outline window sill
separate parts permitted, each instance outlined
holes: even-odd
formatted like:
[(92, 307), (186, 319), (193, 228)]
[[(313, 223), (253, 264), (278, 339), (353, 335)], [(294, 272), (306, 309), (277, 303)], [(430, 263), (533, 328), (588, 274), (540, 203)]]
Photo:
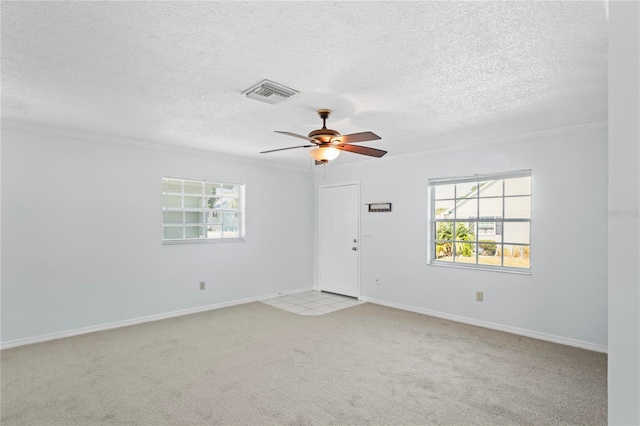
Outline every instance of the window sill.
[(479, 265), (469, 265), (458, 263), (446, 262), (430, 261), (427, 266), (433, 266), (449, 268), (460, 269), (466, 269), (487, 271), (492, 272), (507, 273), (521, 275), (532, 275), (531, 269), (527, 269), (505, 268), (486, 267)]
[(211, 239), (196, 239), (174, 240), (163, 240), (162, 243), (164, 245), (171, 245), (194, 244), (220, 243), (245, 242), (247, 240), (243, 237), (239, 237), (237, 238)]

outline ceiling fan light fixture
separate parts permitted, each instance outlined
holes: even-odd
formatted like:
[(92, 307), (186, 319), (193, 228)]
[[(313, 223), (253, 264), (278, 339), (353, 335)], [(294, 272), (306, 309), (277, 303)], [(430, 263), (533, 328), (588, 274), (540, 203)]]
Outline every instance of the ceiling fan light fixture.
[(314, 160), (325, 163), (335, 159), (340, 155), (340, 150), (334, 147), (330, 146), (322, 146), (317, 148), (310, 151), (309, 152), (310, 155)]

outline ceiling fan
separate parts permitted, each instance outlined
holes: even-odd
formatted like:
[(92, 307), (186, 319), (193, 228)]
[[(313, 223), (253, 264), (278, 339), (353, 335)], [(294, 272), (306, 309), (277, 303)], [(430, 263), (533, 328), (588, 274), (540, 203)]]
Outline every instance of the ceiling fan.
[(265, 151), (259, 153), (268, 153), (285, 150), (300, 148), (308, 148), (313, 147), (316, 148), (308, 152), (315, 161), (316, 165), (326, 163), (338, 157), (341, 151), (346, 151), (354, 153), (376, 157), (383, 157), (388, 151), (365, 147), (350, 144), (355, 143), (382, 139), (372, 132), (365, 132), (342, 135), (335, 130), (326, 128), (326, 121), (332, 111), (328, 109), (319, 109), (317, 113), (323, 121), (323, 128), (314, 130), (306, 136), (284, 131), (275, 131), (279, 133), (307, 140), (313, 144), (302, 145)]

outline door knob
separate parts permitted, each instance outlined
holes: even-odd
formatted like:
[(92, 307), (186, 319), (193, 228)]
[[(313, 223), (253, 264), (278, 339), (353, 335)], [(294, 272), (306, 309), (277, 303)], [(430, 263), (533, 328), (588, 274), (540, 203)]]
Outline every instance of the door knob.
[(352, 250), (355, 251), (358, 249), (356, 247), (352, 247)]

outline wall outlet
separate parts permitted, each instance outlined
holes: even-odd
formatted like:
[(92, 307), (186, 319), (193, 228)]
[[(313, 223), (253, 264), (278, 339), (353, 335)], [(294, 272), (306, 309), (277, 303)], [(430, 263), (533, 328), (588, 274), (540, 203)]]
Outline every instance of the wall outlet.
[(199, 284), (199, 290), (205, 290), (205, 281), (201, 281)]
[(479, 302), (483, 301), (483, 292), (479, 291), (477, 291), (476, 294), (476, 301), (481, 301)]
[(374, 283), (377, 285), (381, 284), (380, 283), (380, 278), (378, 277), (376, 277)]

